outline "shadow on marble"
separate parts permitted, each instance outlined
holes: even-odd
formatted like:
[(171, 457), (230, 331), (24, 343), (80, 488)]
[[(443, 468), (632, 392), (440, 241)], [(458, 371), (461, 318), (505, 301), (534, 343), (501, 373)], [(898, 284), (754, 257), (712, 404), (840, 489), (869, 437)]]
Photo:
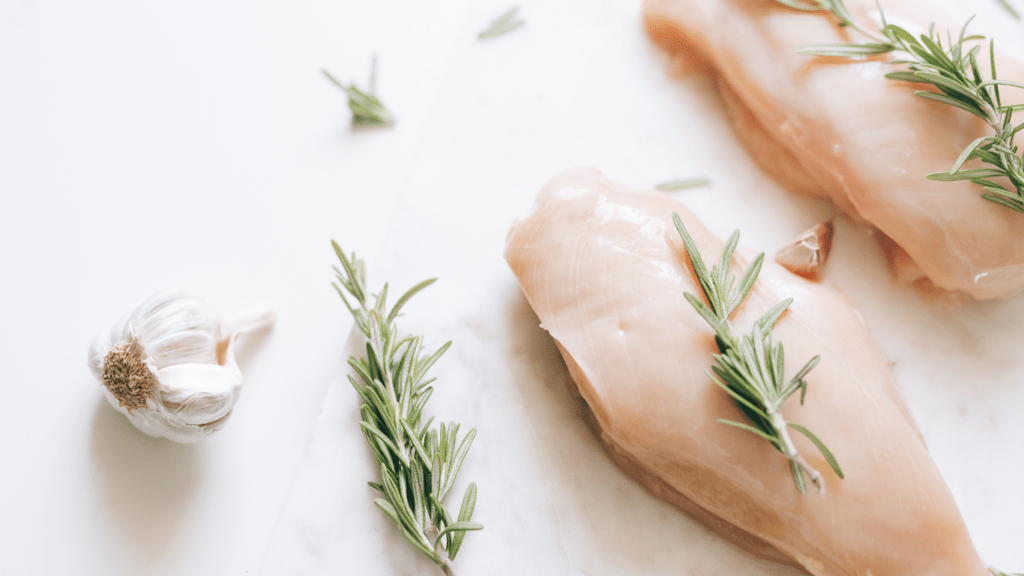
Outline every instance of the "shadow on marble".
[(144, 435), (100, 396), (95, 409), (92, 432), (92, 456), (108, 510), (121, 530), (122, 545), (148, 563), (156, 563), (170, 549), (200, 483), (204, 460), (201, 446), (193, 444), (181, 444)]

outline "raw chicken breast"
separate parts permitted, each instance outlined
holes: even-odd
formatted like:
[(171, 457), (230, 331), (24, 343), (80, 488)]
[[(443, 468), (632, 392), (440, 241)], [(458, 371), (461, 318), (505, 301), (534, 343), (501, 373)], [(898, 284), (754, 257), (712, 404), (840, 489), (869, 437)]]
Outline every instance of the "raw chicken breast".
[[(702, 61), (714, 74), (739, 136), (762, 166), (793, 191), (829, 198), (849, 214), (881, 230), (888, 258), (899, 280), (985, 299), (1004, 297), (1024, 288), (1024, 215), (980, 198), (982, 187), (966, 182), (949, 183), (926, 180), (926, 174), (948, 171), (968, 144), (991, 131), (980, 119), (952, 107), (913, 95), (924, 86), (884, 79), (895, 67), (883, 61), (893, 56), (862, 60), (811, 57), (795, 53), (799, 45), (865, 41), (858, 33), (840, 29), (829, 14), (792, 10), (772, 0), (645, 0), (644, 16), (649, 35), (666, 49), (681, 56)], [(934, 21), (939, 31), (957, 34), (962, 26), (921, 0), (882, 0), (887, 20), (918, 34)], [(845, 0), (854, 20), (866, 27), (880, 27), (874, 0)], [(1024, 68), (1018, 61), (997, 57), (1000, 78), (1024, 81)], [(1005, 103), (1021, 101), (1022, 91), (1007, 87), (1002, 92)], [(980, 64), (987, 71), (987, 56)]]
[[(818, 576), (982, 576), (987, 573), (974, 548), (957, 507), (894, 384), (888, 362), (845, 297), (829, 285), (810, 282), (767, 260), (751, 293), (732, 318), (736, 334), (748, 333), (754, 321), (783, 298), (795, 298), (772, 334), (785, 345), (786, 373), (791, 376), (816, 353), (823, 358), (810, 374), (805, 406), (794, 397), (782, 407), (785, 418), (812, 429), (832, 450), (847, 476), (841, 481), (807, 439), (793, 438), (801, 452), (826, 477), (827, 494), (798, 492), (786, 458), (765, 441), (749, 433), (715, 422), (720, 418), (745, 421), (734, 401), (707, 376), (716, 347), (712, 330), (683, 297), (684, 292), (702, 294), (670, 215), (678, 211), (706, 261), (718, 261), (723, 245), (683, 206), (664, 196), (634, 192), (591, 169), (573, 169), (554, 177), (539, 194), (532, 213), (514, 224), (507, 239), (506, 258), (533, 309), (555, 341), (611, 455), (619, 465), (657, 495), (685, 509), (727, 539), (760, 556), (797, 565)], [(734, 260), (734, 274), (746, 265), (750, 254), (741, 250)]]

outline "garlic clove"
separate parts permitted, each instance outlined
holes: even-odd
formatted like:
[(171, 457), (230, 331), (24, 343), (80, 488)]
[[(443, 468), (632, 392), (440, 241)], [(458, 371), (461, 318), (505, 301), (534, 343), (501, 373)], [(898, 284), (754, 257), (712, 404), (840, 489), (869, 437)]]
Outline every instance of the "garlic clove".
[(823, 267), (831, 250), (833, 227), (831, 221), (820, 223), (799, 235), (793, 242), (779, 250), (775, 256), (775, 261), (791, 272), (813, 281), (818, 281)]
[(94, 342), (89, 351), (89, 367), (103, 385), (108, 402), (145, 433), (179, 442), (194, 442), (223, 427), (240, 395), (242, 376), (234, 357), (234, 343), (239, 335), (270, 326), (277, 318), (271, 310), (258, 310), (231, 323), (226, 331), (221, 320), (203, 301), (179, 292), (168, 292), (154, 296), (134, 311), (127, 320)]
[(240, 393), (242, 384), (242, 375), (238, 369), (211, 364), (181, 364), (162, 369), (158, 375), (162, 389), (155, 399), (167, 415), (189, 424), (204, 424), (221, 418), (231, 411)]
[(216, 363), (216, 345), (222, 338), (220, 317), (213, 312), (205, 302), (181, 292), (165, 292), (152, 297), (134, 311), (125, 326), (133, 325), (145, 341), (147, 351), (157, 366), (165, 366), (187, 363)]
[(180, 443), (194, 443), (222, 428), (230, 415), (230, 411), (224, 416), (218, 420), (201, 424), (191, 424), (183, 421), (157, 406), (153, 406), (152, 409), (127, 413), (122, 412), (135, 427), (150, 436), (163, 438)]

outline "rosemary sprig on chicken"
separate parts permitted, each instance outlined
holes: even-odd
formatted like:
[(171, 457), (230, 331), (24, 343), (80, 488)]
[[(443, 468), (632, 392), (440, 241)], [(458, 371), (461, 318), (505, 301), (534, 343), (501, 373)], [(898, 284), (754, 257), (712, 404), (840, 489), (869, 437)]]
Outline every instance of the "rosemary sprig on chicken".
[(735, 277), (729, 275), (730, 264), (739, 241), (739, 231), (734, 231), (724, 246), (720, 263), (709, 270), (678, 214), (673, 213), (673, 222), (681, 237), (707, 301), (707, 305), (693, 294), (685, 293), (686, 299), (715, 331), (719, 354), (713, 355), (716, 362), (709, 374), (712, 380), (732, 397), (753, 425), (722, 419), (717, 421), (750, 432), (768, 441), (789, 460), (794, 479), (800, 492), (806, 492), (805, 474), (822, 494), (826, 491), (822, 474), (809, 464), (796, 448), (788, 432), (788, 427), (804, 435), (816, 446), (839, 478), (843, 478), (841, 467), (831, 452), (820, 439), (805, 427), (785, 420), (781, 413), (782, 404), (798, 391), (803, 405), (807, 387), (805, 376), (820, 362), (820, 356), (814, 356), (788, 382), (784, 376), (784, 345), (772, 341), (771, 330), (793, 300), (789, 298), (777, 304), (756, 321), (750, 334), (739, 337), (734, 336), (729, 318), (753, 288), (763, 262), (764, 254), (759, 254), (745, 270), (734, 291)]
[[(983, 187), (983, 198), (1024, 214), (1024, 158), (1014, 141), (1016, 134), (1024, 128), (1024, 122), (1014, 125), (1013, 114), (1024, 109), (1024, 105), (1003, 105), (999, 86), (1024, 88), (1022, 84), (998, 78), (995, 61), (994, 40), (989, 41), (990, 79), (985, 79), (978, 61), (981, 45), (967, 47), (966, 43), (983, 40), (983, 36), (965, 34), (972, 17), (968, 20), (955, 38), (947, 30), (945, 42), (932, 23), (927, 34), (921, 34), (916, 38), (904, 28), (887, 22), (880, 6), (882, 29), (875, 33), (855, 23), (842, 0), (774, 0), (779, 3), (798, 10), (828, 12), (838, 20), (839, 25), (856, 30), (871, 41), (864, 43), (802, 45), (797, 52), (816, 56), (858, 58), (896, 52), (906, 55), (906, 59), (896, 60), (892, 64), (905, 65), (907, 69), (886, 74), (889, 79), (932, 86), (937, 91), (919, 90), (915, 92), (918, 96), (964, 110), (984, 120), (994, 134), (978, 138), (966, 147), (948, 172), (928, 174), (929, 179), (941, 181), (968, 180)], [(979, 158), (986, 167), (964, 169), (964, 163)]]

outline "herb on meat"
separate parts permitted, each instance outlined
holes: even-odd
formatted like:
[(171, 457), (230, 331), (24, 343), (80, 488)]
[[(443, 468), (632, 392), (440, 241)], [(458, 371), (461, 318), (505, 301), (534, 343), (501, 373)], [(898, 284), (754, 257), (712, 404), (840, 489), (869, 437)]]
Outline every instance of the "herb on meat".
[(839, 478), (844, 476), (839, 464), (824, 443), (805, 427), (785, 420), (781, 413), (781, 405), (799, 390), (801, 405), (805, 398), (807, 383), (803, 378), (820, 362), (820, 356), (813, 357), (787, 382), (784, 377), (784, 352), (782, 344), (773, 342), (771, 330), (793, 300), (789, 298), (777, 304), (756, 321), (750, 334), (737, 338), (733, 333), (729, 318), (747, 296), (755, 283), (764, 259), (764, 253), (759, 254), (743, 273), (734, 292), (735, 277), (729, 275), (730, 264), (739, 240), (739, 231), (734, 231), (724, 246), (720, 263), (708, 269), (678, 214), (673, 213), (673, 221), (682, 239), (699, 282), (710, 307), (693, 294), (685, 293), (686, 299), (715, 331), (719, 354), (713, 355), (716, 362), (709, 373), (712, 380), (733, 398), (740, 409), (750, 420), (754, 426), (720, 418), (718, 422), (742, 429), (765, 439), (790, 460), (792, 474), (799, 490), (806, 493), (805, 473), (821, 494), (825, 492), (825, 484), (821, 473), (811, 466), (796, 449), (788, 432), (789, 427), (806, 436), (817, 448)]
[[(1024, 214), (1024, 155), (1019, 154), (1013, 138), (1024, 128), (1024, 122), (1013, 125), (1013, 114), (1024, 110), (1024, 105), (1002, 105), (999, 86), (1024, 88), (1022, 84), (998, 79), (994, 54), (994, 40), (989, 42), (991, 79), (985, 80), (978, 62), (980, 44), (967, 49), (964, 43), (985, 39), (977, 35), (966, 36), (966, 31), (970, 18), (964, 25), (955, 41), (947, 31), (944, 45), (942, 35), (936, 33), (933, 24), (927, 33), (916, 38), (902, 27), (887, 23), (879, 5), (883, 27), (877, 35), (857, 25), (841, 0), (774, 0), (797, 10), (830, 12), (838, 21), (840, 26), (853, 28), (867, 37), (871, 42), (859, 44), (821, 44), (801, 46), (797, 52), (809, 55), (852, 58), (877, 55), (897, 51), (907, 55), (907, 60), (896, 60), (891, 63), (906, 65), (908, 69), (885, 74), (890, 79), (934, 86), (939, 92), (920, 90), (915, 95), (961, 109), (981, 118), (992, 128), (994, 135), (979, 138), (967, 146), (948, 172), (929, 174), (928, 179), (943, 181), (968, 180), (983, 187), (983, 198)], [(962, 169), (965, 163), (973, 159), (980, 159), (987, 168)], [(995, 177), (1008, 179), (1009, 187), (994, 181)]]
[(427, 371), (451, 345), (449, 341), (431, 355), (424, 354), (422, 337), (409, 335), (399, 339), (395, 320), (408, 300), (436, 280), (430, 279), (413, 286), (398, 299), (393, 308), (387, 309), (387, 283), (374, 297), (373, 307), (369, 306), (364, 262), (353, 253), (350, 258), (332, 241), (342, 268), (334, 267), (338, 280), (334, 286), (367, 341), (365, 358), (350, 357), (348, 363), (359, 377), (359, 381), (349, 375), (350, 382), (364, 402), (360, 410), (362, 431), (379, 464), (380, 483), (368, 483), (383, 495), (374, 502), (399, 528), (405, 538), (450, 576), (454, 574), (453, 563), (467, 531), (483, 529), (482, 525), (471, 521), (477, 495), (476, 483), (470, 483), (464, 495), (458, 516), (454, 517), (442, 502), (454, 483), (476, 434), (473, 428), (458, 441), (459, 424), (452, 422), (431, 430), (432, 417), (421, 424), (423, 409), (432, 392), (433, 378), (426, 378)]

